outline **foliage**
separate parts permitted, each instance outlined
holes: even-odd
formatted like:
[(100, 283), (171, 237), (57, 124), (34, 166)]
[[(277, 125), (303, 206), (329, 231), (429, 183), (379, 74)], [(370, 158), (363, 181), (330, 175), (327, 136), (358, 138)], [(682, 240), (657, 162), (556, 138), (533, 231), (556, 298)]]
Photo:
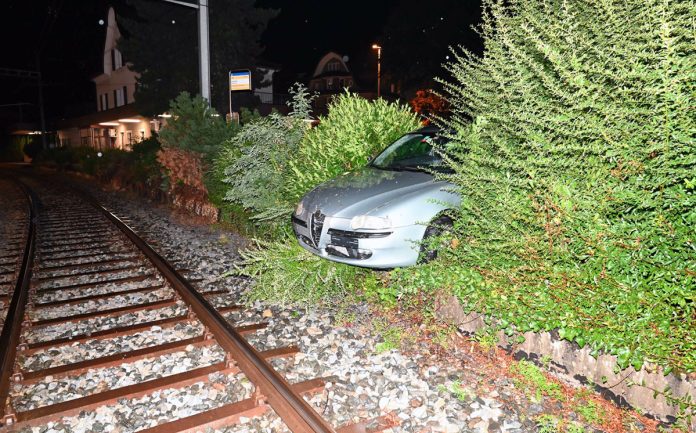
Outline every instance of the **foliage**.
[(272, 242), (256, 241), (256, 248), (246, 250), (241, 252), (243, 260), (237, 269), (236, 273), (254, 278), (252, 290), (247, 293), (247, 301), (271, 300), (282, 305), (298, 305), (303, 306), (314, 305), (320, 301), (339, 298), (348, 293), (355, 291), (362, 279), (369, 276), (369, 271), (362, 269), (325, 260), (302, 249), (294, 238), (287, 236)]
[[(641, 368), (645, 360), (688, 371), (696, 371), (696, 340), (693, 333), (696, 310), (696, 283), (694, 231), (696, 224), (696, 162), (694, 100), (696, 93), (696, 57), (692, 23), (696, 8), (692, 1), (629, 0), (624, 2), (571, 0), (485, 1), (482, 31), (486, 51), (481, 58), (461, 48), (453, 52), (455, 60), (446, 66), (452, 77), (443, 83), (454, 113), (447, 125), (457, 131), (446, 157), (456, 173), (444, 177), (460, 187), (464, 198), (456, 230), (460, 245), (445, 254), (449, 273), (460, 279), (448, 284), (468, 309), (492, 315), (520, 332), (558, 329), (560, 337), (617, 356), (619, 368)], [(434, 271), (419, 269), (408, 280), (427, 283)]]
[(596, 425), (602, 424), (605, 418), (605, 414), (601, 408), (593, 401), (587, 401), (577, 405), (574, 410), (580, 415), (585, 422)]
[(205, 99), (198, 95), (193, 97), (187, 92), (181, 92), (176, 98), (171, 101), (169, 110), (172, 117), (167, 120), (167, 124), (160, 133), (160, 139), (164, 148), (175, 148), (197, 153), (203, 155), (206, 160), (211, 160), (221, 148), (223, 142), (231, 138), (237, 131), (236, 125), (227, 123), (214, 109), (209, 107)]
[(537, 402), (541, 401), (543, 395), (557, 400), (561, 400), (563, 396), (559, 384), (549, 380), (539, 368), (531, 362), (522, 360), (512, 365), (510, 368), (511, 373), (519, 378), (515, 381), (517, 387), (524, 389), (534, 397)]
[(293, 206), (284, 191), (291, 178), (291, 173), (288, 167), (290, 159), (297, 153), (301, 140), (308, 128), (308, 124), (305, 120), (309, 117), (309, 96), (304, 86), (298, 85), (290, 90), (293, 97), (289, 104), (291, 111), (290, 115), (284, 116), (278, 113), (273, 113), (266, 117), (254, 120), (244, 125), (236, 136), (226, 142), (223, 151), (215, 163), (217, 171), (224, 173), (223, 181), (229, 185), (224, 200), (235, 203), (252, 212), (255, 219), (272, 220), (289, 214)]
[(132, 151), (125, 151), (118, 149), (107, 149), (102, 151), (89, 147), (66, 147), (43, 150), (35, 159), (34, 164), (49, 166), (62, 170), (76, 171), (94, 176), (104, 182), (114, 182), (121, 186), (129, 186), (142, 191), (149, 191), (156, 190), (160, 187), (164, 175), (155, 155), (161, 147), (155, 136), (134, 145)]
[[(166, 102), (172, 99), (183, 90), (198, 92), (199, 87), (197, 46), (198, 42), (196, 13), (192, 9), (160, 2), (131, 1), (130, 7), (119, 10), (119, 22), (123, 35), (118, 44), (124, 58), (139, 75), (135, 98), (139, 112), (149, 115), (156, 115), (166, 110)], [(215, 0), (209, 1), (211, 104), (221, 110), (228, 104), (228, 71), (232, 68), (252, 68), (262, 50), (259, 40), (267, 25), (268, 21), (277, 14), (275, 10), (256, 8), (254, 0), (235, 0), (223, 2)]]
[(392, 325), (378, 321), (374, 321), (373, 325), (375, 329), (381, 336), (383, 341), (376, 344), (375, 350), (378, 354), (401, 348), (405, 338), (404, 331), (401, 327)]
[(465, 402), (471, 399), (474, 394), (471, 390), (462, 385), (461, 381), (457, 380), (451, 382), (448, 386), (441, 384), (437, 387), (439, 391), (449, 393), (455, 396), (460, 402)]
[(537, 429), (538, 433), (562, 433), (561, 424), (561, 420), (556, 416), (549, 414), (543, 414), (536, 417)]
[(415, 96), (409, 102), (410, 107), (429, 124), (433, 117), (443, 117), (450, 110), (446, 100), (431, 90), (426, 89), (424, 90), (417, 90)]
[(160, 188), (164, 175), (157, 161), (157, 153), (160, 149), (161, 145), (156, 135), (134, 144), (130, 156), (128, 166), (132, 174), (133, 182), (134, 182), (150, 189), (156, 189)]
[(24, 149), (27, 143), (29, 137), (34, 137), (32, 136), (11, 136), (2, 137), (2, 141), (0, 141), (0, 162), (21, 162), (24, 158)]
[[(276, 302), (308, 305), (319, 300), (327, 300), (359, 286), (378, 287), (376, 279), (367, 271), (327, 261), (310, 254), (297, 245), (297, 241), (289, 236), (289, 215), (301, 195), (318, 184), (343, 172), (363, 166), (371, 156), (404, 133), (418, 126), (415, 116), (404, 107), (381, 100), (371, 102), (357, 96), (346, 93), (336, 98), (330, 106), (329, 114), (314, 130), (307, 130), (312, 97), (304, 86), (298, 84), (289, 91), (293, 96), (288, 117), (277, 113), (245, 123), (239, 134), (226, 142), (224, 150), (214, 163), (214, 171), (223, 174), (223, 180), (228, 185), (225, 200), (251, 214), (251, 218), (266, 228), (262, 231), (271, 242), (259, 242), (259, 248), (245, 252), (245, 267), (238, 271), (256, 277), (255, 285), (250, 295), (251, 299), (270, 299)], [(238, 213), (240, 209), (228, 209)]]
[(329, 105), (328, 116), (320, 118), (320, 124), (308, 132), (303, 139), (296, 155), (289, 163), (294, 179), (286, 185), (286, 195), (293, 203), (299, 200), (302, 195), (317, 185), (338, 175), (364, 166), (368, 160), (405, 133), (415, 129), (419, 126), (416, 116), (407, 107), (381, 99), (370, 101), (348, 91), (335, 97)]
[(70, 170), (82, 172), (89, 174), (94, 175), (97, 157), (97, 150), (89, 147), (62, 147), (58, 148), (46, 149), (39, 153), (33, 161), (34, 164), (49, 166), (62, 170)]

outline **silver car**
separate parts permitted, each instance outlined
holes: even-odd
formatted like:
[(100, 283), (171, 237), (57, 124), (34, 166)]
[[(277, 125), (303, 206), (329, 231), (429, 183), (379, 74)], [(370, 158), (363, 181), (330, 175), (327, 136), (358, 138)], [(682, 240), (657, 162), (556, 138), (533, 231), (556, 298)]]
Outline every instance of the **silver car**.
[(452, 222), (446, 211), (458, 208), (461, 200), (459, 195), (452, 191), (453, 185), (435, 179), (429, 171), (443, 169), (442, 160), (433, 149), (433, 144), (443, 142), (436, 127), (427, 127), (403, 136), (388, 147), (363, 169), (337, 177), (320, 185), (305, 195), (299, 203), (292, 217), (292, 225), (300, 245), (309, 251), (329, 260), (369, 268), (390, 268), (414, 265), (421, 259), (432, 259), (437, 252), (426, 247), (422, 240), (436, 234)]

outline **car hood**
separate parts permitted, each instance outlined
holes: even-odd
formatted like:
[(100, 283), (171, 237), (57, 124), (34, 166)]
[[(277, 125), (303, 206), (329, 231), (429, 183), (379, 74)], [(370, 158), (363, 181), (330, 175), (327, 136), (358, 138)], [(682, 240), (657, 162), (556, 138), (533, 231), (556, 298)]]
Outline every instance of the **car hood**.
[(435, 181), (431, 174), (413, 171), (398, 171), (382, 170), (370, 167), (366, 167), (358, 171), (339, 176), (320, 185), (305, 195), (303, 199), (303, 204), (306, 213), (312, 213), (319, 209), (323, 214), (334, 217), (349, 218), (358, 215), (379, 215), (378, 209), (398, 198), (402, 199), (407, 195), (422, 189), (432, 186)]

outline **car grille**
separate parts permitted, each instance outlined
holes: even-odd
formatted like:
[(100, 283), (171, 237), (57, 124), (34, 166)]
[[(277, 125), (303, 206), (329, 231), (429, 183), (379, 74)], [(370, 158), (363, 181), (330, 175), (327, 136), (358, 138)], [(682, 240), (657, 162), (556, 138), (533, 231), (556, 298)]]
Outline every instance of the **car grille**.
[(324, 222), (325, 215), (318, 210), (310, 216), (310, 231), (312, 239), (314, 245), (318, 247), (319, 242)]
[(345, 238), (365, 239), (374, 238), (383, 238), (388, 236), (392, 234), (392, 232), (364, 232), (346, 231), (332, 228), (328, 230), (328, 234), (334, 236)]

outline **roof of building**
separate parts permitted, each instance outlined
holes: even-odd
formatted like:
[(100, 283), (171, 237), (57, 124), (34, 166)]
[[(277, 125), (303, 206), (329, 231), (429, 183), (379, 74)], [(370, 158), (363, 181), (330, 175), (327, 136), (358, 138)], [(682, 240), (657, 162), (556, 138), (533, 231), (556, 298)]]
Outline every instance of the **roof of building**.
[[(346, 72), (350, 73), (350, 70), (347, 65), (344, 61), (342, 56), (337, 53), (332, 51), (323, 56), (319, 61), (315, 69), (313, 76), (314, 78), (318, 77), (323, 73), (326, 66), (330, 61), (335, 60), (339, 61)], [(337, 70), (333, 72), (338, 72)]]

